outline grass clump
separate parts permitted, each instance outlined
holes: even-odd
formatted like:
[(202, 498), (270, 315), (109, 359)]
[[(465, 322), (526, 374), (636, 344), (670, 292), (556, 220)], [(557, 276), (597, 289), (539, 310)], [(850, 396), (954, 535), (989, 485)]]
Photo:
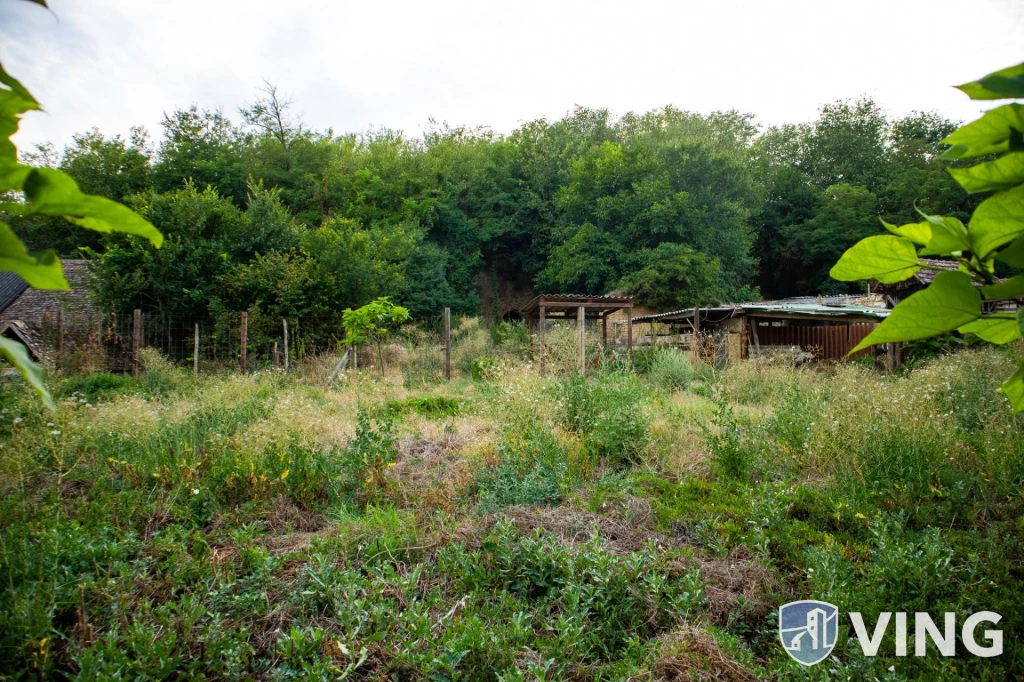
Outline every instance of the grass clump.
[(398, 400), (387, 401), (384, 406), (385, 412), (394, 417), (399, 417), (411, 413), (434, 419), (449, 418), (458, 415), (466, 403), (461, 399), (440, 395), (429, 395), (427, 396), (414, 396)]

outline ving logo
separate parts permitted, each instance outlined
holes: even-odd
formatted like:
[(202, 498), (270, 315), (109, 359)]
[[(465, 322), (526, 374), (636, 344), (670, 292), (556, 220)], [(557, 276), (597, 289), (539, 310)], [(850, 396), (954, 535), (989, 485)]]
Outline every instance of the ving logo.
[(780, 637), (785, 650), (798, 663), (809, 666), (820, 662), (829, 656), (835, 645), (838, 632), (838, 607), (825, 602), (813, 600), (803, 600), (785, 604), (780, 607), (779, 616)]

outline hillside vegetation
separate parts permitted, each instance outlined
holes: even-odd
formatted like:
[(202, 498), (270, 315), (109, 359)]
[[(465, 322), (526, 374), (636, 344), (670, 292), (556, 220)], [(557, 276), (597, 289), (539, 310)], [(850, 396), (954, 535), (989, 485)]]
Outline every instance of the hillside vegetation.
[[(59, 406), (54, 415), (15, 383), (0, 383), (0, 678), (144, 679), (723, 680), (782, 679), (1011, 679), (1022, 675), (1024, 424), (993, 390), (1014, 359), (992, 349), (941, 357), (894, 377), (854, 363), (813, 370), (755, 361), (714, 369), (670, 352), (638, 356), (639, 376), (606, 358), (584, 379), (570, 373), (572, 354), (559, 361), (559, 332), (546, 376), (480, 329), (456, 349), (456, 378), (448, 385), (422, 373), (417, 349), (395, 354), (386, 378), (371, 371), (349, 372), (327, 386), (331, 362), (308, 361), (294, 372), (194, 377), (149, 353), (142, 377), (52, 377)], [(777, 606), (799, 598), (820, 598), (874, 620), (879, 611), (999, 612), (1006, 650), (999, 658), (895, 658), (890, 637), (877, 658), (865, 658), (851, 632), (827, 662), (803, 670), (778, 647)]]
[(955, 124), (936, 114), (916, 112), (896, 119), (871, 99), (839, 101), (823, 106), (816, 121), (782, 126), (761, 126), (754, 114), (729, 111), (702, 115), (670, 107), (616, 116), (606, 110), (579, 108), (559, 120), (532, 120), (506, 136), (487, 130), (432, 123), (421, 138), (386, 129), (347, 134), (306, 129), (275, 89), (260, 95), (260, 109), (244, 108), (236, 118), (191, 107), (168, 112), (157, 143), (139, 128), (128, 140), (89, 130), (60, 150), (48, 145), (22, 156), (30, 163), (58, 166), (88, 192), (127, 204), (166, 236), (161, 250), (132, 237), (111, 237), (70, 227), (59, 216), (11, 216), (11, 225), (32, 251), (54, 247), (63, 256), (77, 256), (82, 245), (93, 250), (101, 309), (129, 314), (135, 307), (175, 320), (207, 321), (221, 313), (248, 311), (271, 319), (320, 317), (327, 327), (336, 328), (341, 311), (387, 295), (409, 308), (415, 319), (436, 318), (447, 305), (457, 314), (503, 314), (494, 297), (501, 290), (602, 294), (617, 288), (636, 294), (642, 303), (669, 310), (693, 305), (862, 289), (829, 279), (827, 270), (859, 239), (884, 232), (880, 218), (897, 225), (920, 220), (913, 208), (966, 220), (977, 203), (946, 173), (950, 163), (937, 158)]

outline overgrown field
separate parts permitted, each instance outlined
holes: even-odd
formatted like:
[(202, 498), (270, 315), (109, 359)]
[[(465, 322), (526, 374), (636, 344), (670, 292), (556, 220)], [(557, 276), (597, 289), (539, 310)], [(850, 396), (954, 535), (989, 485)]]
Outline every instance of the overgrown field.
[[(321, 371), (193, 377), (151, 355), (142, 377), (53, 377), (60, 409), (51, 414), (15, 381), (0, 383), (0, 679), (371, 679), (490, 680), (1016, 679), (1024, 676), (1024, 516), (1024, 424), (994, 391), (1015, 359), (986, 349), (942, 357), (894, 377), (856, 364), (810, 369), (748, 362), (716, 370), (667, 353), (637, 358), (638, 375), (609, 362), (576, 378), (553, 362), (546, 376), (513, 354), (487, 360), (456, 357), (459, 376), (449, 384), (418, 377), (415, 352), (394, 363), (386, 379), (371, 371), (351, 372), (327, 386)], [(997, 611), (1006, 649), (1000, 658), (971, 658), (958, 641), (958, 657), (896, 658), (890, 633), (877, 658), (864, 657), (853, 633), (843, 631), (833, 657), (810, 669), (793, 663), (778, 644), (777, 607), (786, 601), (816, 597), (862, 613), (871, 625), (880, 611), (958, 612)]]

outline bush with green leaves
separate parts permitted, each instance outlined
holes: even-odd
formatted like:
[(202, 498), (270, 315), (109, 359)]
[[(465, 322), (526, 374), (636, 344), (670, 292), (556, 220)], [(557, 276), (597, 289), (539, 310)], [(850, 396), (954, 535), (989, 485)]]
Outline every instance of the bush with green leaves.
[(384, 377), (385, 371), (382, 347), (393, 332), (409, 319), (409, 312), (406, 308), (393, 304), (388, 297), (381, 297), (355, 310), (347, 309), (342, 313), (346, 334), (346, 342), (353, 347), (367, 343), (373, 344), (376, 349), (380, 372)]
[(694, 380), (698, 379), (698, 375), (689, 356), (683, 352), (672, 349), (658, 349), (650, 362), (646, 373), (649, 380), (656, 385), (670, 391), (684, 390), (689, 387)]
[(585, 450), (596, 459), (606, 459), (619, 466), (641, 461), (650, 442), (650, 418), (644, 410), (644, 390), (636, 378), (628, 374), (616, 372), (588, 379), (576, 373), (558, 386), (558, 396), (562, 411), (561, 419), (564, 425), (582, 437)]
[[(1024, 269), (1024, 104), (1008, 103), (989, 110), (979, 119), (957, 129), (942, 141), (950, 147), (941, 155), (948, 159), (983, 159), (977, 165), (949, 167), (949, 172), (968, 193), (993, 193), (980, 203), (966, 226), (957, 218), (919, 212), (924, 221), (898, 226), (882, 222), (891, 234), (867, 237), (846, 251), (830, 272), (832, 278), (843, 281), (875, 280), (885, 285), (904, 281), (923, 269), (937, 272), (929, 287), (902, 300), (887, 318), (850, 353), (878, 344), (914, 341), (954, 331), (975, 335), (994, 344), (1007, 344), (1021, 338), (1024, 321), (1024, 307), (1016, 313), (998, 311), (1000, 302), (1021, 303), (1024, 299), (1024, 275), (1016, 275), (1004, 281), (997, 276), (997, 265)], [(973, 99), (987, 101), (1024, 97), (1024, 63), (957, 87)], [(1015, 411), (1024, 410), (1024, 359), (1015, 373), (1000, 386)], [(923, 258), (939, 256), (956, 264), (956, 271), (937, 267)]]
[(561, 502), (573, 478), (568, 462), (566, 449), (559, 444), (550, 431), (536, 421), (506, 425), (496, 453), (499, 462), (492, 468), (483, 470), (479, 475), (476, 482), (479, 493), (481, 509), (489, 511), (512, 505), (556, 505)]

